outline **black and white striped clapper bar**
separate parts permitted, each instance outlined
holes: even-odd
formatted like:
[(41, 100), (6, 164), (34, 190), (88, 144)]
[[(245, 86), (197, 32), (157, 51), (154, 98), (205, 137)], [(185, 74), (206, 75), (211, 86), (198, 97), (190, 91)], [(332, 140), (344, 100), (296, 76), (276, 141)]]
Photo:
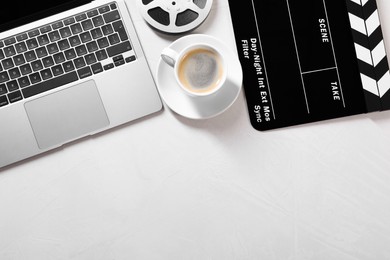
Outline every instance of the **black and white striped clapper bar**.
[(388, 61), (386, 55), (385, 45), (381, 28), (376, 0), (346, 0), (347, 4), (350, 22), (358, 61), (362, 84), (364, 89), (368, 113), (370, 112), (390, 109), (390, 77)]

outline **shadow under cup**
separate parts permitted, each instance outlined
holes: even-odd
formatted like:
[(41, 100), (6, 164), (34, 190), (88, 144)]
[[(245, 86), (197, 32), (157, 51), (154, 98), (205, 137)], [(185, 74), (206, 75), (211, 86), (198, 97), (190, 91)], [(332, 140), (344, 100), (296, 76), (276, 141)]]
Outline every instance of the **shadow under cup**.
[(221, 54), (213, 47), (206, 45), (196, 45), (185, 50), (179, 58), (175, 67), (177, 80), (184, 91), (193, 96), (205, 96), (210, 95), (218, 91), (226, 80), (227, 67)]

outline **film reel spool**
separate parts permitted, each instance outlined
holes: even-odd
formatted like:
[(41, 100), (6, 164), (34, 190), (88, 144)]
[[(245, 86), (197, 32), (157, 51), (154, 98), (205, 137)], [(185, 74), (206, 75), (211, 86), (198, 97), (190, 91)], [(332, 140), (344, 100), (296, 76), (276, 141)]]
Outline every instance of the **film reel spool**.
[(160, 31), (174, 34), (186, 32), (194, 29), (200, 25), (207, 17), (210, 12), (213, 0), (138, 0), (139, 8), (144, 19), (153, 27)]

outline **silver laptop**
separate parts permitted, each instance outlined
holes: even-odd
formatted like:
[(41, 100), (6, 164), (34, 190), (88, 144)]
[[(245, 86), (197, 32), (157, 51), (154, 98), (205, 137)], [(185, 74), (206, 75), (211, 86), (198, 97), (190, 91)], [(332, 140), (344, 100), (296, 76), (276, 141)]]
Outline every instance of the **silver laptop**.
[(74, 140), (97, 133), (161, 110), (162, 104), (124, 0), (110, 1), (63, 0), (59, 6), (58, 1), (33, 0), (35, 1), (10, 1), (0, 12), (0, 168), (7, 165), (52, 149)]

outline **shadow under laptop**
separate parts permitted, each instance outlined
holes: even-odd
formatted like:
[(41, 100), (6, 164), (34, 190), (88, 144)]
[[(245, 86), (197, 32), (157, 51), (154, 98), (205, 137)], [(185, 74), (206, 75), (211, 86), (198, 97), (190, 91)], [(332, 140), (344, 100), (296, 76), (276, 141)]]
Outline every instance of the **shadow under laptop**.
[(28, 158), (22, 160), (0, 168), (0, 174), (7, 172), (7, 171), (18, 167), (22, 165), (27, 164), (32, 161), (39, 160), (40, 158), (47, 157), (48, 155), (57, 153), (66, 148), (83, 142), (89, 139), (94, 139), (106, 135), (124, 128), (129, 127), (135, 124), (139, 124), (145, 121), (158, 116), (163, 113), (164, 109), (163, 107), (161, 110), (156, 112), (134, 120), (115, 127), (109, 129), (92, 135), (86, 136), (70, 142), (63, 144), (63, 145), (45, 152)]

